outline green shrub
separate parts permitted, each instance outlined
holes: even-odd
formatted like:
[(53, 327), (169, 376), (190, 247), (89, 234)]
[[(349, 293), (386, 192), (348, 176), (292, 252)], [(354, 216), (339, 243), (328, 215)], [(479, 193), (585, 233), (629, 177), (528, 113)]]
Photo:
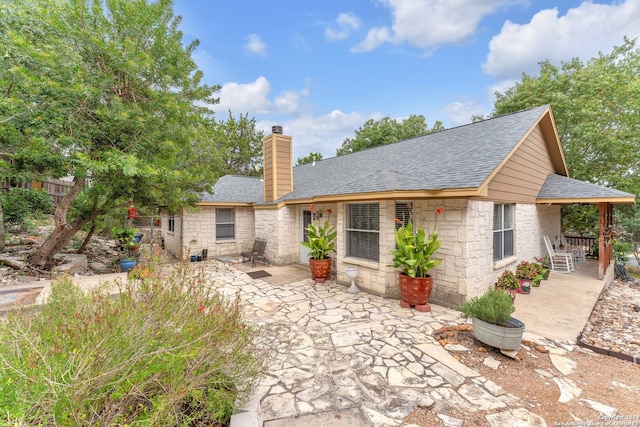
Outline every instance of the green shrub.
[(499, 290), (491, 289), (479, 297), (473, 298), (465, 302), (459, 309), (465, 318), (474, 317), (489, 323), (498, 324), (508, 321), (515, 309), (510, 296), (505, 292)]
[(237, 405), (250, 396), (265, 372), (270, 352), (261, 330), (244, 322), (238, 296), (229, 299), (210, 289), (202, 276), (189, 271), (189, 264), (182, 264), (163, 279), (155, 268), (145, 279), (130, 280), (128, 285), (119, 284), (121, 294), (112, 298), (106, 286), (85, 294), (67, 278), (54, 284), (49, 302), (36, 314), (14, 312), (0, 326), (0, 373), (0, 408), (5, 412), (0, 418), (27, 425), (171, 425), (179, 426), (227, 424)]
[(53, 203), (51, 198), (46, 192), (33, 189), (15, 188), (4, 194), (0, 195), (0, 203), (2, 203), (4, 222), (11, 228), (28, 228), (32, 223), (31, 219), (39, 215), (52, 213), (53, 209)]

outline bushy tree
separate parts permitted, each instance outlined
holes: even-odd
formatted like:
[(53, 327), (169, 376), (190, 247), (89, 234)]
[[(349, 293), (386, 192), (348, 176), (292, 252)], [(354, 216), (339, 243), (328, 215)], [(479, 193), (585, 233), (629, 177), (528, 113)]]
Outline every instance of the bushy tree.
[(208, 129), (208, 134), (217, 148), (217, 159), (212, 160), (220, 162), (218, 167), (220, 175), (261, 176), (263, 131), (257, 131), (255, 118), (248, 119), (248, 113), (242, 114), (236, 119), (230, 110), (227, 120), (212, 121)]
[(412, 115), (401, 121), (393, 119), (387, 116), (377, 121), (371, 119), (365, 122), (355, 133), (355, 137), (345, 139), (341, 147), (337, 149), (336, 153), (338, 156), (408, 139), (434, 132), (444, 130), (442, 122), (436, 121), (433, 127), (429, 128), (423, 115)]
[[(43, 268), (83, 225), (110, 211), (126, 206), (130, 197), (140, 206), (166, 205), (172, 209), (195, 202), (198, 192), (210, 189), (216, 178), (216, 171), (201, 161), (201, 153), (217, 151), (208, 138), (195, 138), (212, 117), (208, 105), (216, 103), (215, 92), (220, 88), (205, 85), (191, 55), (198, 44), (197, 40), (185, 45), (170, 0), (32, 0), (6, 0), (0, 4), (0, 44), (3, 48), (0, 70), (0, 144), (4, 161), (2, 176), (28, 175), (42, 178), (72, 176), (75, 184), (56, 207), (54, 231), (30, 258), (30, 263)], [(69, 210), (82, 192), (84, 197), (82, 209)]]
[(311, 152), (310, 154), (304, 157), (300, 158), (298, 158), (296, 164), (298, 165), (307, 164), (322, 160), (323, 157), (321, 153)]
[[(572, 177), (578, 179), (612, 187), (634, 194), (640, 193), (640, 106), (640, 51), (636, 45), (637, 39), (631, 40), (625, 38), (624, 43), (606, 54), (602, 53), (586, 62), (576, 59), (562, 63), (558, 68), (547, 61), (541, 63), (538, 75), (523, 74), (522, 80), (503, 93), (496, 93), (493, 115), (497, 116), (545, 104), (551, 104), (560, 139)], [(580, 231), (585, 217), (593, 218), (593, 213), (573, 208), (565, 208), (563, 222), (565, 227)], [(617, 210), (629, 220), (637, 215), (638, 208), (625, 207)]]

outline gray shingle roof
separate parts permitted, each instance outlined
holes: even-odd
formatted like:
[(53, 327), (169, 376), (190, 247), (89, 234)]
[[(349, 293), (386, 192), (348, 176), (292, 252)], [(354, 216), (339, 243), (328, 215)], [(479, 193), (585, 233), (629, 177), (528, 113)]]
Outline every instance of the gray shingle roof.
[[(308, 199), (312, 197), (393, 191), (422, 190), (440, 190), (479, 187), (516, 145), (539, 120), (547, 110), (547, 105), (490, 119), (395, 143), (299, 166), (293, 168), (294, 191), (284, 196), (281, 200)], [(556, 174), (550, 174), (538, 195), (538, 199), (603, 198), (627, 198), (633, 195), (620, 191), (572, 179)], [(223, 176), (214, 187), (214, 194), (201, 194), (201, 202), (264, 203), (263, 182), (258, 178), (235, 176)]]
[(214, 194), (204, 193), (200, 195), (200, 202), (218, 202), (241, 203), (258, 203), (263, 201), (263, 181), (259, 178), (227, 175), (220, 178), (214, 186)]
[(318, 162), (294, 167), (294, 191), (281, 199), (301, 199), (319, 196), (387, 191), (418, 190), (436, 190), (479, 187), (514, 147), (541, 118), (549, 106), (542, 106), (536, 108), (458, 127), (431, 134), (346, 155), (327, 159)]
[(549, 174), (540, 190), (537, 198), (545, 200), (560, 199), (573, 199), (577, 201), (580, 199), (606, 199), (610, 201), (617, 198), (627, 199), (625, 198), (635, 197), (633, 194), (583, 181), (578, 180), (555, 174)]

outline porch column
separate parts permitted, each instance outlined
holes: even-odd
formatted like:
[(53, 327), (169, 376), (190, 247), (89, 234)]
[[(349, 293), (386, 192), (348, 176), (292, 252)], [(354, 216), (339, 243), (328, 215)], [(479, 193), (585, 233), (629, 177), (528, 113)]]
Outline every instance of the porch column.
[(613, 212), (613, 205), (609, 202), (601, 202), (599, 205), (600, 220), (599, 227), (599, 247), (598, 256), (599, 260), (598, 279), (603, 280), (608, 267), (609, 267), (612, 256), (612, 248), (613, 242), (609, 241), (605, 241), (605, 231), (611, 231)]

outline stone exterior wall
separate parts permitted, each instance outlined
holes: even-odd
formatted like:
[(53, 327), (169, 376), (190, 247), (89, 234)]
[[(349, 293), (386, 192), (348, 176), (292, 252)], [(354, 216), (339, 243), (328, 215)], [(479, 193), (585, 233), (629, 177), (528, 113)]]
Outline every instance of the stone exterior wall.
[[(432, 232), (436, 221), (436, 208), (444, 207), (444, 212), (438, 219), (437, 227), (442, 244), (435, 257), (443, 260), (439, 266), (429, 272), (435, 281), (431, 299), (443, 304), (456, 306), (460, 304), (468, 292), (467, 288), (471, 282), (475, 283), (477, 278), (482, 276), (482, 264), (490, 265), (490, 258), (486, 261), (487, 254), (486, 246), (492, 242), (490, 234), (487, 241), (468, 225), (469, 209), (467, 200), (413, 200), (413, 218), (415, 227), (423, 226), (428, 234)], [(400, 298), (397, 282), (397, 271), (390, 267), (393, 258), (391, 252), (395, 245), (395, 230), (394, 221), (396, 201), (379, 201), (380, 213), (380, 234), (379, 263), (345, 256), (345, 203), (338, 204), (337, 224), (339, 233), (337, 243), (339, 249), (337, 260), (338, 282), (346, 284), (351, 283), (344, 272), (346, 266), (358, 266), (359, 273), (356, 283), (360, 288), (368, 292), (390, 298)], [(474, 217), (486, 224), (492, 220), (492, 210), (485, 206), (484, 211), (473, 213)]]
[(216, 206), (203, 206), (188, 211), (184, 210), (179, 214), (175, 214), (175, 232), (168, 232), (168, 214), (163, 214), (161, 224), (163, 236), (165, 240), (165, 249), (174, 256), (178, 258), (201, 254), (203, 249), (207, 249), (209, 257), (224, 255), (235, 255), (252, 248), (255, 237), (255, 221), (253, 208), (247, 207), (235, 207), (235, 238), (227, 240), (216, 240)]
[[(546, 253), (542, 238), (544, 234), (553, 236), (560, 227), (560, 208), (534, 205), (516, 205), (515, 229), (516, 243), (516, 256), (506, 264), (493, 263), (493, 202), (476, 200), (445, 199), (441, 200), (420, 200), (412, 202), (415, 227), (422, 225), (427, 233), (433, 232), (436, 208), (443, 207), (445, 212), (438, 218), (437, 227), (442, 245), (434, 256), (443, 262), (430, 272), (434, 282), (431, 301), (444, 305), (457, 307), (469, 298), (481, 295), (490, 288), (505, 268), (515, 270), (516, 263), (523, 259), (530, 260)], [(391, 251), (395, 244), (393, 218), (395, 214), (395, 201), (380, 201), (380, 255), (378, 263), (345, 256), (345, 214), (346, 204), (337, 204), (338, 251), (337, 256), (337, 281), (346, 285), (351, 283), (344, 272), (346, 266), (358, 266), (360, 271), (355, 283), (365, 291), (390, 298), (400, 298), (397, 282), (397, 272), (388, 266), (392, 263)]]
[(161, 227), (162, 237), (164, 241), (164, 247), (167, 252), (178, 259), (182, 259), (182, 240), (181, 236), (182, 228), (182, 217), (178, 214), (174, 215), (174, 222), (175, 226), (174, 231), (169, 231), (168, 227), (169, 225), (169, 218), (170, 216), (168, 212), (161, 212)]
[[(515, 207), (515, 222), (514, 226), (515, 244), (515, 252), (514, 256), (506, 260), (494, 263), (491, 276), (492, 280), (486, 286), (491, 287), (504, 270), (510, 270), (514, 272), (518, 263), (523, 260), (528, 261), (532, 261), (537, 257), (544, 256), (547, 252), (544, 242), (543, 236), (547, 235), (553, 240), (554, 236), (560, 234), (561, 224), (561, 219), (560, 206), (554, 205), (550, 206), (529, 204), (517, 204)], [(470, 297), (480, 295), (478, 294), (469, 294)]]
[(337, 281), (344, 284), (350, 284), (350, 280), (345, 273), (345, 266), (358, 266), (358, 276), (355, 282), (360, 288), (370, 293), (391, 298), (399, 298), (399, 291), (395, 281), (395, 271), (388, 266), (392, 259), (390, 249), (396, 243), (393, 233), (394, 227), (395, 205), (394, 201), (364, 202), (365, 203), (379, 203), (379, 213), (380, 217), (379, 228), (379, 258), (378, 262), (346, 256), (346, 241), (345, 236), (346, 220), (346, 203), (340, 203), (336, 204), (336, 225), (338, 233), (336, 243), (337, 250), (336, 265)]
[(299, 215), (297, 206), (286, 206), (280, 209), (260, 209), (255, 211), (255, 236), (267, 239), (265, 255), (269, 262), (276, 265), (282, 265), (294, 263), (299, 263), (299, 243), (300, 239), (299, 234)]

